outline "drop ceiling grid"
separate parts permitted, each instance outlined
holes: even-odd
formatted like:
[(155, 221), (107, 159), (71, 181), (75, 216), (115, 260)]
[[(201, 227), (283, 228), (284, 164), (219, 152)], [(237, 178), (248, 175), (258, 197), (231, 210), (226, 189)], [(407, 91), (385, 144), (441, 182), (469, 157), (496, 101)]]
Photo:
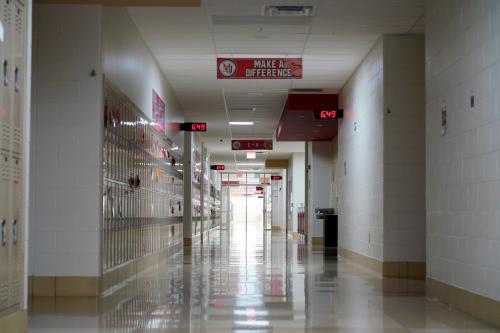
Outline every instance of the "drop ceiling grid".
[[(165, 73), (185, 110), (187, 119), (200, 121), (202, 116), (209, 125), (207, 141), (210, 150), (220, 150), (220, 137), (228, 141), (231, 132), (226, 120), (226, 106), (230, 120), (254, 120), (257, 125), (250, 128), (232, 127), (234, 137), (253, 136), (272, 137), (289, 88), (320, 88), (328, 92), (338, 92), (381, 34), (390, 33), (405, 33), (409, 31), (421, 31), (423, 26), (424, 0), (236, 0), (205, 0), (202, 8), (129, 8), (130, 13), (145, 41)], [(302, 80), (235, 80), (217, 81), (215, 61), (217, 55), (299, 55), (303, 52), (304, 75)], [(315, 14), (309, 24), (251, 24), (252, 20), (259, 21), (262, 7), (271, 3), (275, 5), (308, 4), (317, 6)], [(234, 23), (230, 16), (242, 17), (242, 24)], [(216, 16), (218, 21), (226, 24), (212, 25), (212, 16)], [(232, 155), (225, 146), (226, 154)], [(257, 111), (250, 111), (255, 106)]]

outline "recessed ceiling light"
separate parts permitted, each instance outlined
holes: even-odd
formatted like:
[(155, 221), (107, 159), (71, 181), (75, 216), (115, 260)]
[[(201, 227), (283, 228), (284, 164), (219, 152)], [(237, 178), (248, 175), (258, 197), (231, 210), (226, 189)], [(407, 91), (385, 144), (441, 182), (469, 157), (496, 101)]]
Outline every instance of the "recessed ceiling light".
[(265, 166), (265, 164), (261, 162), (245, 162), (239, 163), (238, 161), (237, 165), (240, 166), (261, 167)]
[(249, 126), (254, 125), (254, 122), (246, 121), (232, 121), (234, 122), (229, 122), (230, 125), (239, 126)]

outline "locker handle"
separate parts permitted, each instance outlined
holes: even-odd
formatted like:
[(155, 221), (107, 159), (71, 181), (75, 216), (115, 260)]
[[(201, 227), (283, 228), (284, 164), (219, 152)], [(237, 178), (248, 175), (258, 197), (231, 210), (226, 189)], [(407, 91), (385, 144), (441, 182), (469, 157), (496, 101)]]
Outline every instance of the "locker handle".
[(15, 75), (14, 74), (15, 78), (15, 91), (16, 93), (19, 92), (20, 88), (20, 81), (19, 68), (15, 68), (15, 73), (14, 71)]
[(6, 60), (4, 60), (3, 67), (3, 82), (5, 87), (9, 86), (8, 85), (9, 78), (8, 77), (8, 61)]
[(12, 231), (13, 239), (12, 241), (14, 245), (17, 244), (18, 238), (18, 224), (16, 219), (13, 219), (12, 222), (12, 227), (13, 227)]
[(1, 222), (1, 246), (6, 246), (7, 242), (7, 229), (6, 222), (7, 221), (3, 220)]

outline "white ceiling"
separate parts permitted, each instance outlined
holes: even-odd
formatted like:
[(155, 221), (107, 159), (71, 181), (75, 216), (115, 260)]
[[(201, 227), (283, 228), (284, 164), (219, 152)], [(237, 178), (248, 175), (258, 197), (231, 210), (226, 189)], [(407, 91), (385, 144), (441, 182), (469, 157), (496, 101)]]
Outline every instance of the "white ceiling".
[[(208, 131), (204, 140), (209, 148), (220, 161), (235, 159), (230, 150), (229, 142), (231, 138), (272, 138), (289, 89), (319, 88), (329, 92), (338, 92), (368, 52), (376, 40), (383, 34), (406, 33), (424, 33), (424, 0), (205, 0), (200, 8), (162, 8), (130, 7), (129, 11), (144, 39), (172, 85), (184, 109), (187, 120), (208, 122)], [(252, 55), (303, 56), (303, 80), (216, 80), (216, 59), (217, 55), (230, 55), (239, 56)], [(261, 16), (263, 5), (316, 5), (315, 15), (311, 18), (298, 18), (286, 19)], [(228, 121), (254, 121), (256, 126), (246, 127), (228, 126)], [(220, 143), (221, 138), (226, 144)]]

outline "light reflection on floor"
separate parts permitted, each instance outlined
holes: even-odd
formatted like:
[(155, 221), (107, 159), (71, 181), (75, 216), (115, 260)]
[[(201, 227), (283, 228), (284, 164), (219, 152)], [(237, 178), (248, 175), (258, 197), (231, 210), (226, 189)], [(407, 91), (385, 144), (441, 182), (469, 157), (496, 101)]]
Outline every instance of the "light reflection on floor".
[(182, 264), (185, 260), (180, 253), (168, 262), (155, 268), (140, 280), (132, 282), (128, 288), (105, 304), (116, 304), (110, 307), (99, 304), (94, 299), (36, 299), (31, 304), (29, 321), (30, 332), (43, 333), (53, 332), (104, 333), (133, 332), (272, 332), (276, 333), (321, 332), (394, 332), (438, 332), (442, 333), (461, 332), (497, 332), (486, 325), (440, 303), (428, 300), (420, 293), (419, 282), (402, 280), (383, 281), (373, 273), (348, 261), (325, 258), (321, 251), (305, 250), (304, 246), (285, 239), (284, 234), (265, 232), (257, 224), (240, 222), (233, 225), (230, 231), (216, 231), (201, 250), (194, 247), (190, 264)]

